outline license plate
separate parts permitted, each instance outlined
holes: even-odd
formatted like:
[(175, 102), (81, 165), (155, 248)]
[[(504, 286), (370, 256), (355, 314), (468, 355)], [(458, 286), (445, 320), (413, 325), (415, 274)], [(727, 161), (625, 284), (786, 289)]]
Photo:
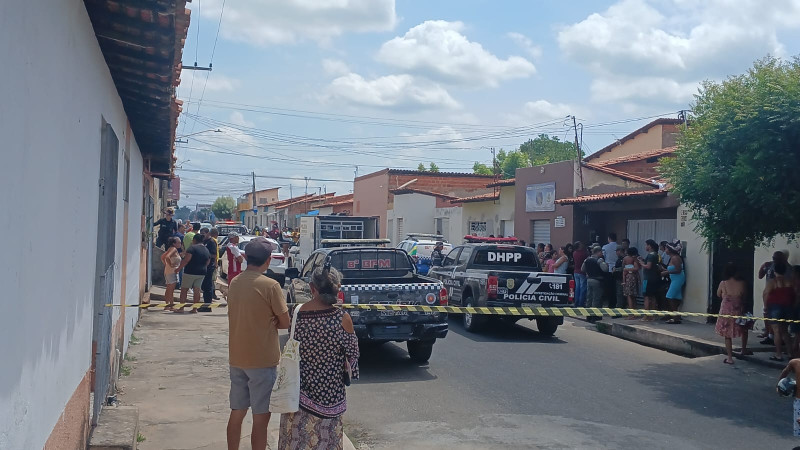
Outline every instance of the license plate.
[(540, 307), (543, 305), (536, 303), (523, 303), (522, 302), (521, 307), (535, 308)]

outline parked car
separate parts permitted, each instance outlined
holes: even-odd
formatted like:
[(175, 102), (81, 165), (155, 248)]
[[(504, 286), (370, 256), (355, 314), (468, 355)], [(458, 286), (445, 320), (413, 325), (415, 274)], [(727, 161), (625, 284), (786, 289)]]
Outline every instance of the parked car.
[[(311, 300), (309, 281), (312, 272), (329, 261), (343, 276), (338, 303), (355, 305), (362, 304), (396, 304), (442, 306), (447, 305), (447, 292), (441, 282), (416, 273), (412, 260), (404, 250), (379, 247), (368, 247), (352, 247), (322, 248), (315, 251), (310, 255), (301, 271), (296, 268), (287, 269), (287, 276), (291, 279), (287, 291), (287, 303), (304, 303)], [(361, 342), (383, 343), (389, 341), (406, 342), (411, 359), (418, 362), (429, 361), (435, 341), (446, 336), (448, 330), (447, 313), (357, 309), (352, 309), (348, 311), (352, 318), (356, 334)]]
[[(285, 282), (286, 278), (285, 273), (287, 266), (286, 256), (281, 251), (278, 242), (270, 238), (264, 238), (276, 245), (276, 250), (273, 252), (269, 267), (265, 275), (278, 281), (283, 289)], [(227, 281), (228, 265), (228, 261), (227, 254), (221, 250), (227, 248), (228, 239), (226, 235), (225, 237), (219, 240), (221, 251), (221, 263), (219, 266), (219, 276)], [(257, 236), (247, 235), (245, 236), (240, 236), (238, 247), (242, 250), (243, 256), (245, 247), (248, 242)], [(246, 269), (246, 261), (242, 263), (242, 270)]]
[[(458, 306), (495, 307), (563, 307), (572, 306), (574, 299), (574, 281), (571, 275), (541, 272), (537, 253), (529, 247), (500, 244), (478, 243), (469, 243), (454, 248), (444, 259), (441, 266), (432, 267), (428, 276), (438, 279), (448, 288), (450, 301)], [(539, 332), (546, 335), (553, 335), (563, 322), (563, 317), (533, 316), (500, 316), (507, 322), (513, 323), (522, 318), (536, 321)], [(469, 331), (478, 331), (491, 316), (463, 313), (463, 326)]]
[(432, 252), (437, 242), (443, 242), (443, 247), (442, 254), (445, 255), (454, 247), (449, 243), (440, 235), (422, 234), (409, 234), (407, 238), (399, 243), (397, 247), (406, 251), (415, 263), (418, 271), (421, 275), (426, 275), (433, 263), (431, 257)]

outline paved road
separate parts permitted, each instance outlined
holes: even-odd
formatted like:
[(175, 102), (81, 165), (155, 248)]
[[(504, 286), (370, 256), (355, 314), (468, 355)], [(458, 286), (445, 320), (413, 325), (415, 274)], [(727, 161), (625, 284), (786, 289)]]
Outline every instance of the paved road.
[(411, 363), (403, 345), (391, 343), (378, 348), (362, 350), (361, 379), (348, 390), (347, 432), (354, 441), (373, 449), (586, 448), (642, 449), (751, 448), (788, 449), (800, 443), (791, 437), (791, 401), (774, 393), (775, 371), (741, 361), (733, 368), (722, 363), (723, 356), (689, 359), (588, 330), (585, 322), (567, 322), (552, 339), (540, 336), (528, 322), (511, 327), (496, 326), (480, 335), (465, 332), (458, 322), (451, 320), (449, 337), (436, 344), (429, 366)]

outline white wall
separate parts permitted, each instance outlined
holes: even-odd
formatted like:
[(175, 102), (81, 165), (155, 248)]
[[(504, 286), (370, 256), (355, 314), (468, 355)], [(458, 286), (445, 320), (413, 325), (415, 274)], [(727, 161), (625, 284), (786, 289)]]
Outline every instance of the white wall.
[[(100, 50), (82, 0), (35, 2), (24, 0), (6, 0), (0, 3), (0, 58), (5, 68), (0, 88), (0, 131), (5, 170), (0, 191), (0, 210), (10, 212), (0, 216), (0, 226), (14, 236), (5, 243), (9, 262), (0, 273), (0, 285), (5, 289), (0, 299), (0, 341), (4, 342), (0, 372), (0, 449), (42, 449), (65, 405), (90, 368), (97, 225), (98, 185), (102, 118), (111, 124), (121, 144), (125, 143), (126, 116)], [(131, 146), (131, 195), (129, 236), (138, 238), (141, 207), (141, 160), (134, 140)], [(138, 290), (138, 251), (129, 251), (129, 269), (127, 298)], [(122, 229), (123, 185), (119, 184), (118, 229)], [(122, 233), (118, 237), (117, 258), (121, 258)], [(115, 288), (119, 300), (119, 268)], [(120, 174), (125, 164), (120, 153)]]
[(499, 201), (488, 201), (464, 203), (462, 207), (462, 225), (464, 234), (469, 234), (470, 230), (470, 222), (486, 222), (487, 226), (487, 230), (486, 234), (497, 236), (501, 235), (501, 221), (510, 221), (513, 225), (515, 210), (515, 186), (506, 186), (501, 188)]
[(463, 238), (466, 234), (463, 229), (462, 218), (462, 214), (463, 208), (460, 206), (451, 206), (453, 207), (440, 208), (436, 208), (434, 212), (434, 219), (439, 218), (443, 218), (448, 219), (448, 225), (447, 229), (443, 230), (443, 237), (449, 242), (458, 245), (463, 242)]
[[(394, 195), (393, 209), (388, 210), (388, 219), (394, 219), (394, 225), (393, 236), (386, 236), (391, 239), (393, 246), (398, 244), (409, 233), (434, 233), (434, 214), (436, 207), (436, 198), (432, 196), (414, 193), (408, 194)], [(397, 221), (398, 217), (403, 219), (403, 230), (404, 236), (398, 236)]]
[(695, 222), (692, 218), (692, 213), (686, 206), (680, 205), (677, 209), (677, 238), (686, 243), (686, 283), (683, 294), (684, 298), (681, 310), (689, 312), (698, 312), (703, 313), (707, 312), (710, 290), (710, 275), (712, 259), (710, 253), (703, 248), (704, 239), (694, 232)]

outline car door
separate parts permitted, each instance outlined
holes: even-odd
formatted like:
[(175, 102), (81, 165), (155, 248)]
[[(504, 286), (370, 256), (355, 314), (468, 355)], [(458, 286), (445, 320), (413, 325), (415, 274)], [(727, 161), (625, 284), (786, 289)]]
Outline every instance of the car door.
[(462, 251), (459, 254), (454, 264), (452, 277), (453, 281), (453, 289), (451, 290), (450, 297), (451, 301), (458, 304), (462, 304), (462, 300), (466, 275), (466, 270), (474, 249), (471, 247), (463, 247)]
[(310, 277), (314, 270), (321, 265), (321, 261), (325, 259), (325, 253), (321, 252), (317, 252), (312, 254), (307, 260), (298, 278), (293, 279), (290, 286), (291, 292), (290, 296), (292, 301), (298, 303), (305, 303), (311, 300)]
[(453, 274), (458, 256), (462, 249), (462, 247), (457, 247), (445, 256), (441, 266), (436, 266), (431, 268), (428, 275), (440, 280), (449, 293), (448, 295), (452, 295), (454, 291), (453, 287), (454, 287), (456, 281), (453, 276)]

